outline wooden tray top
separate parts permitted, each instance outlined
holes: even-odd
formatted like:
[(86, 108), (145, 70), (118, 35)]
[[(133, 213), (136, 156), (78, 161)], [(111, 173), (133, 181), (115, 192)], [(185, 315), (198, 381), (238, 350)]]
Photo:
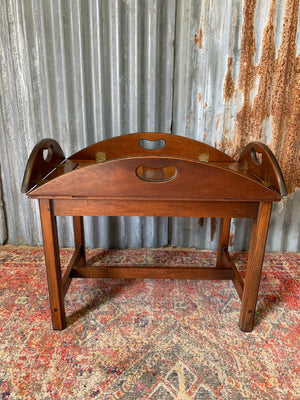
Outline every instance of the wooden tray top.
[(163, 133), (138, 133), (112, 138), (92, 145), (66, 158), (58, 143), (51, 139), (44, 139), (36, 145), (28, 161), (22, 186), (22, 192), (33, 198), (98, 198), (144, 198), (174, 200), (215, 200), (248, 201), (252, 200), (279, 201), (286, 193), (285, 185), (278, 163), (270, 150), (263, 143), (253, 142), (245, 147), (237, 161), (220, 151), (208, 145), (188, 138)]

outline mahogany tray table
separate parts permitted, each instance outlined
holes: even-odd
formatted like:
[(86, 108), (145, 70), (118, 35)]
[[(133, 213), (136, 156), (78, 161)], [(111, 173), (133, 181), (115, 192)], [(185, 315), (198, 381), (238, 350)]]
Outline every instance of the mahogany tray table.
[[(247, 332), (252, 331), (272, 203), (281, 199), (286, 193), (285, 183), (276, 159), (266, 145), (254, 141), (245, 147), (236, 161), (224, 153), (203, 143), (184, 137), (161, 133), (137, 133), (112, 138), (96, 143), (66, 158), (59, 144), (54, 139), (44, 139), (35, 146), (29, 158), (23, 179), (22, 192), (39, 201), (53, 329), (62, 331), (66, 326), (64, 299), (72, 278), (179, 279), (193, 279), (232, 280), (241, 302), (239, 325), (240, 329)], [(206, 217), (221, 218), (216, 263), (215, 267), (183, 267), (135, 266), (129, 267), (115, 266), (103, 267), (86, 265), (86, 259), (83, 216), (153, 216)], [(246, 274), (243, 280), (228, 251), (231, 218), (252, 218), (253, 223)], [(61, 270), (56, 216), (73, 216), (75, 246), (74, 253), (63, 276)]]

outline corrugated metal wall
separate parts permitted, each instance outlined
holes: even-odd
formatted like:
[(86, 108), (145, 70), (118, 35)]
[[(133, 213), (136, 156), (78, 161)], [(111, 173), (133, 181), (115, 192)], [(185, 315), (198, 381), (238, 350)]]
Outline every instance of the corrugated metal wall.
[[(275, 59), (279, 58), (287, 23), (295, 27), (294, 47), (290, 45), (289, 61), (292, 66), (287, 87), (291, 88), (289, 96), (297, 94), (298, 86), (294, 84), (300, 47), (299, 0), (227, 0), (221, 1), (169, 0), (1, 0), (0, 5), (0, 131), (0, 154), (3, 202), (5, 207), (2, 213), (0, 188), (0, 240), (11, 243), (42, 244), (37, 203), (20, 194), (20, 187), (28, 155), (38, 140), (51, 136), (59, 142), (67, 156), (84, 147), (102, 139), (126, 133), (142, 131), (159, 131), (189, 136), (213, 145), (234, 155), (246, 141), (259, 139), (270, 145), (284, 166), (273, 114), (267, 110), (259, 120), (260, 126), (255, 130), (257, 122), (251, 113), (261, 92), (262, 72), (247, 67), (246, 53), (252, 55), (252, 64), (260, 65), (271, 20), (273, 29)], [(198, 219), (168, 218), (86, 218), (86, 235), (88, 247), (136, 247), (168, 245), (194, 246), (202, 248), (216, 248), (216, 237), (211, 241), (211, 225), (208, 219), (201, 225)], [(299, 227), (300, 191), (296, 190), (289, 198), (274, 206), (267, 248), (279, 251), (300, 251)], [(234, 220), (232, 226), (235, 249), (247, 248), (249, 237), (249, 221)], [(291, 138), (289, 155), (292, 166), (299, 153), (299, 136), (291, 126), (290, 131), (281, 118), (282, 133)], [(69, 218), (59, 218), (60, 245), (72, 245), (71, 222)], [(244, 29), (252, 20), (252, 37), (248, 40)], [(295, 172), (286, 170), (292, 186), (296, 178)], [(298, 99), (290, 109), (297, 115)], [(297, 18), (287, 21), (291, 9)], [(281, 87), (275, 79), (267, 85)], [(247, 135), (242, 133), (250, 127), (252, 134)], [(255, 52), (250, 45), (255, 38)], [(251, 88), (242, 85), (243, 79)]]

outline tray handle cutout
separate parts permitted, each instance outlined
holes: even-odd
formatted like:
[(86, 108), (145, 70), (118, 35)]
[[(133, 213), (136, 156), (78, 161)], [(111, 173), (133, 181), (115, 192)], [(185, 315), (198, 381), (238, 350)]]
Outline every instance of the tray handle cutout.
[(46, 162), (50, 162), (53, 156), (54, 148), (53, 150), (53, 145), (51, 144), (50, 143), (49, 147), (45, 148), (43, 148), (43, 160)]
[(159, 150), (163, 149), (166, 145), (166, 141), (164, 139), (150, 140), (143, 138), (139, 140), (139, 146), (146, 150), (156, 151)]
[(253, 148), (251, 150), (251, 156), (252, 160), (255, 164), (259, 166), (260, 165), (261, 165), (263, 157), (262, 153), (257, 151)]
[(138, 166), (136, 170), (136, 174), (138, 178), (144, 181), (151, 182), (167, 182), (175, 178), (177, 174), (177, 169), (173, 166), (168, 166), (161, 168), (153, 168), (148, 166), (140, 165), (142, 166)]

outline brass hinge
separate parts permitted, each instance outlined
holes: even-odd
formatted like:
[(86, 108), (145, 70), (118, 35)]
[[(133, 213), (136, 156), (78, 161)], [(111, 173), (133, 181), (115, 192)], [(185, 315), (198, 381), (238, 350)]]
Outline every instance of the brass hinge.
[(106, 153), (104, 152), (96, 152), (96, 163), (101, 163), (106, 161)]
[(270, 182), (270, 176), (266, 174), (265, 177), (264, 184), (266, 187), (270, 187), (271, 183)]
[(244, 161), (243, 169), (246, 171), (248, 170), (248, 162), (249, 161), (245, 160)]
[(208, 162), (209, 160), (209, 154), (206, 154), (202, 153), (204, 154), (199, 154), (198, 159), (199, 161), (204, 162)]

